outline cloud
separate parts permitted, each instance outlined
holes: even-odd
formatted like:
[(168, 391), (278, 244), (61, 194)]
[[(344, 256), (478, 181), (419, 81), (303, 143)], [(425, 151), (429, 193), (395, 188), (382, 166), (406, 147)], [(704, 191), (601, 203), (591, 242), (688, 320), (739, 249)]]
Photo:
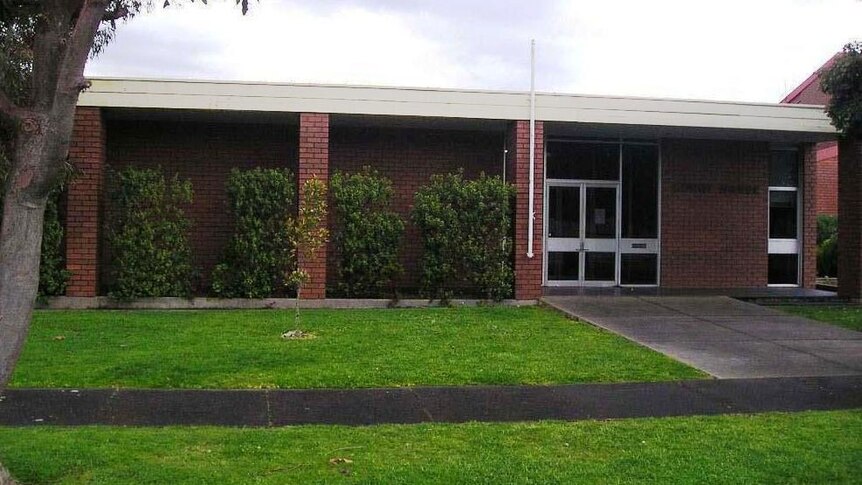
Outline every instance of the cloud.
[(521, 1), (440, 0), (433, 2), (335, 0), (301, 1), (260, 0), (244, 18), (231, 1), (190, 4), (144, 13), (119, 29), (116, 40), (86, 69), (89, 75), (160, 77), (510, 89), (529, 88), (529, 38), (537, 39), (537, 87), (543, 91), (764, 101), (776, 101), (810, 74), (845, 43), (859, 35), (862, 2), (853, 0), (727, 0), (709, 3), (677, 0)]

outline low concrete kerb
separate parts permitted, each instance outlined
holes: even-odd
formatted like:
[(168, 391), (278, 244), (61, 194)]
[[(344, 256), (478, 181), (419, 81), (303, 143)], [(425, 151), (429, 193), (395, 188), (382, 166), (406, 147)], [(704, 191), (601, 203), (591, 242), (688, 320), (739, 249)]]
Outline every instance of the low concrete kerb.
[[(130, 300), (119, 300), (104, 296), (94, 297), (66, 297), (51, 297), (37, 306), (41, 309), (57, 310), (84, 309), (123, 309), (146, 310), (183, 310), (206, 309), (214, 310), (247, 309), (294, 309), (296, 302), (294, 298), (275, 298), (255, 299), (229, 298), (225, 299), (200, 297), (188, 298), (169, 297), (145, 298)], [(538, 300), (505, 300), (497, 302), (475, 299), (454, 299), (444, 303), (438, 300), (416, 299), (334, 299), (300, 299), (299, 307), (305, 309), (362, 309), (385, 308), (420, 308), (448, 306), (453, 307), (472, 307), (484, 305), (494, 305), (518, 307), (536, 305)]]

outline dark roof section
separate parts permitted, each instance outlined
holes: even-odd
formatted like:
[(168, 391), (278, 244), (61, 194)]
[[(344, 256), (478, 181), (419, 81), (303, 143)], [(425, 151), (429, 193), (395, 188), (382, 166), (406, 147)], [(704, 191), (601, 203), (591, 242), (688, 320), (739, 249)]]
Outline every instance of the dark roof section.
[(820, 89), (820, 77), (822, 72), (830, 68), (836, 59), (841, 53), (837, 53), (812, 74), (802, 83), (794, 89), (779, 102), (789, 104), (808, 104), (825, 105), (828, 100), (828, 96)]

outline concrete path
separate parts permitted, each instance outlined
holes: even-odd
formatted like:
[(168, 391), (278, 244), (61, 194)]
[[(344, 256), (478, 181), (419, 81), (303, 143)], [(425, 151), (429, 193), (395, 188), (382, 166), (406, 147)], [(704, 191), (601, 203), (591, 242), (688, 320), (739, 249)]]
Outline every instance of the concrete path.
[(271, 426), (307, 424), (333, 424), (362, 425), (398, 423), (488, 421), (572, 420), (678, 416), (783, 411), (846, 409), (862, 407), (862, 376), (715, 380), (550, 386), (486, 386), (329, 390), (218, 390), (10, 389), (0, 396), (0, 425), (25, 426), (52, 425), (95, 425), (161, 426), (174, 425)]
[(812, 376), (862, 375), (862, 333), (786, 314), (779, 311), (726, 297), (716, 296), (683, 297), (669, 296), (612, 297), (604, 296), (546, 296), (544, 301), (568, 314), (613, 332), (693, 366), (719, 378), (743, 378)]

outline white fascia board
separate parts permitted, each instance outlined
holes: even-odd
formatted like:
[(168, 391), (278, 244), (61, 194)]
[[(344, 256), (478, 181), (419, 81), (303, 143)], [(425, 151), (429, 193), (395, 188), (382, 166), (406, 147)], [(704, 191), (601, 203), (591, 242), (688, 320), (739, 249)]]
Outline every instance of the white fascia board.
[[(286, 112), (314, 112), (338, 114), (458, 118), (502, 120), (524, 120), (529, 118), (529, 96), (528, 92), (295, 84), (250, 83), (207, 81), (121, 79), (94, 78), (90, 89), (80, 95), (79, 106), (130, 108)], [(537, 119), (541, 121), (622, 124), (633, 125), (744, 129), (826, 134), (836, 133), (821, 106), (745, 103), (539, 93), (536, 100)]]

